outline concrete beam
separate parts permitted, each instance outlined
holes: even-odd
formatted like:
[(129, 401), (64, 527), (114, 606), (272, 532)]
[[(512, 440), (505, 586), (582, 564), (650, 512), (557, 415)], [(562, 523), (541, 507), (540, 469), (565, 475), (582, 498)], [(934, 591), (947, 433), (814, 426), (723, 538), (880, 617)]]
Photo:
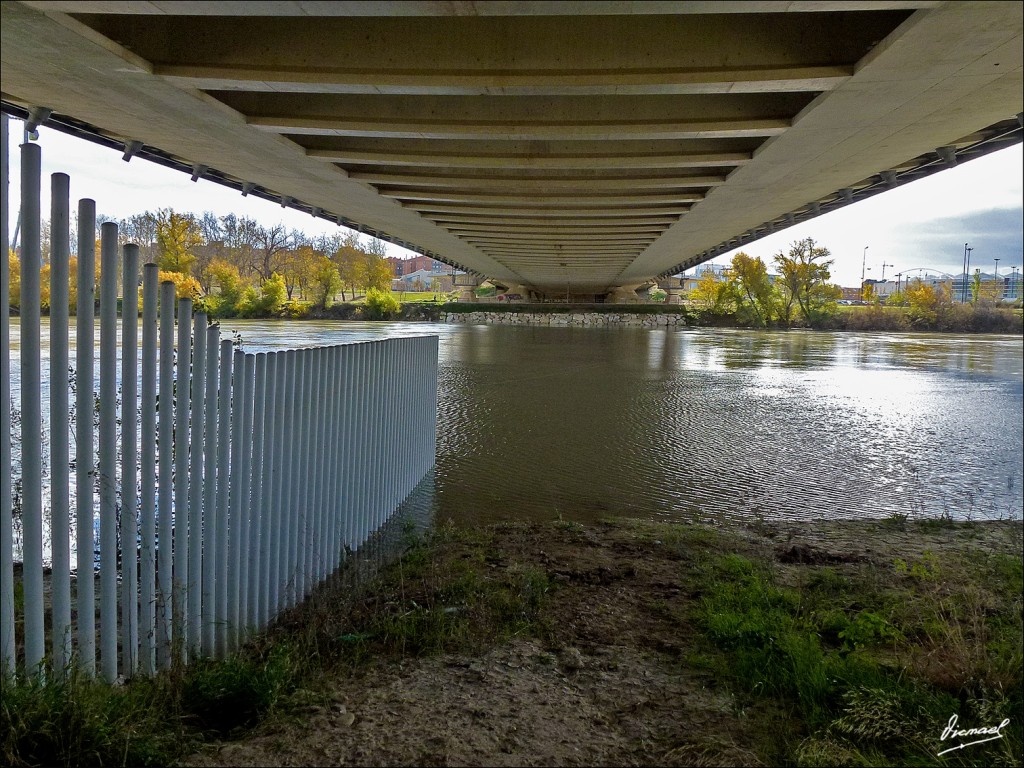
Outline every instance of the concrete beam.
[(536, 242), (559, 243), (585, 243), (589, 242), (626, 243), (648, 243), (656, 240), (660, 233), (653, 233), (649, 235), (637, 235), (633, 233), (614, 234), (590, 233), (553, 234), (549, 233), (514, 234), (496, 233), (491, 234), (481, 233), (465, 233), (457, 235), (467, 242), (476, 243), (528, 243)]
[(24, 4), (42, 11), (85, 14), (152, 15), (170, 18), (177, 15), (244, 17), (261, 16), (284, 17), (295, 16), (325, 18), (335, 17), (362, 18), (383, 16), (415, 18), (477, 16), (505, 17), (526, 16), (573, 16), (700, 15), (712, 13), (751, 14), (809, 13), (827, 11), (906, 10), (933, 7), (940, 4), (937, 0), (868, 0), (823, 2), (816, 0), (781, 2), (770, 0), (735, 0), (725, 3), (715, 0), (696, 2), (684, 0), (634, 0), (610, 3), (606, 0), (341, 0), (268, 0), (240, 4), (235, 0), (133, 0), (129, 2), (110, 0), (24, 0)]
[(548, 236), (554, 235), (578, 237), (589, 236), (598, 237), (612, 235), (648, 235), (657, 236), (662, 234), (666, 228), (662, 226), (654, 226), (650, 227), (636, 226), (597, 227), (582, 225), (567, 227), (539, 226), (519, 227), (504, 225), (489, 225), (479, 226), (442, 224), (442, 226), (457, 236), (464, 236), (476, 234), (511, 235), (531, 236), (535, 235)]
[(493, 215), (498, 214), (506, 218), (559, 218), (569, 216), (582, 218), (611, 216), (650, 217), (680, 216), (688, 212), (689, 207), (668, 207), (650, 208), (581, 206), (573, 208), (546, 209), (542, 208), (519, 206), (513, 209), (474, 206), (411, 204), (401, 206), (425, 214), (468, 214), (473, 213)]
[(679, 222), (679, 216), (660, 218), (645, 218), (639, 221), (632, 215), (591, 219), (567, 218), (563, 219), (547, 218), (518, 218), (501, 216), (451, 215), (440, 214), (425, 217), (448, 229), (463, 228), (465, 227), (488, 230), (506, 227), (513, 231), (536, 229), (569, 230), (611, 228), (632, 228), (667, 227)]
[(160, 65), (153, 71), (179, 87), (216, 91), (238, 90), (273, 93), (282, 92), (313, 94), (374, 94), (416, 95), (421, 94), (463, 96), (490, 95), (600, 95), (611, 87), (619, 95), (667, 95), (787, 92), (820, 92), (834, 89), (852, 75), (852, 66), (806, 66), (771, 69), (722, 69), (714, 72), (680, 70), (673, 72), (596, 73), (536, 74), (494, 76), (488, 73), (468, 74), (464, 72), (416, 73), (390, 73), (334, 70), (309, 74), (297, 69), (246, 69), (238, 67), (182, 65)]
[(704, 199), (704, 194), (692, 192), (681, 192), (670, 194), (603, 195), (591, 194), (566, 196), (562, 195), (513, 195), (485, 193), (461, 193), (442, 191), (398, 190), (390, 188), (379, 188), (378, 193), (384, 197), (405, 201), (425, 201), (447, 203), (473, 203), (481, 205), (506, 205), (518, 208), (525, 207), (574, 207), (635, 206), (668, 205), (680, 203), (694, 203)]
[(544, 169), (549, 170), (584, 169), (624, 170), (631, 169), (735, 167), (751, 162), (752, 153), (744, 151), (694, 152), (687, 153), (665, 152), (622, 154), (603, 153), (550, 155), (513, 154), (511, 149), (505, 154), (480, 155), (433, 152), (370, 151), (350, 149), (309, 148), (304, 152), (308, 158), (345, 165), (401, 166), (437, 168), (524, 169)]
[(726, 180), (726, 175), (710, 175), (616, 178), (601, 178), (590, 175), (586, 176), (553, 178), (528, 178), (497, 175), (485, 178), (474, 176), (403, 174), (371, 172), (349, 172), (349, 178), (377, 186), (446, 189), (458, 189), (468, 191), (500, 190), (505, 192), (580, 191), (663, 189), (679, 189), (702, 188), (724, 184)]
[(370, 136), (403, 139), (421, 138), (436, 139), (466, 139), (481, 140), (498, 137), (524, 141), (557, 140), (576, 138), (603, 140), (627, 139), (643, 136), (653, 139), (673, 139), (743, 137), (767, 137), (779, 135), (790, 126), (789, 118), (755, 117), (724, 119), (691, 118), (674, 121), (646, 122), (623, 120), (576, 122), (527, 122), (519, 118), (510, 118), (506, 121), (470, 122), (453, 123), (448, 119), (435, 120), (388, 118), (369, 119), (360, 115), (300, 116), (284, 113), (273, 115), (258, 115), (247, 117), (247, 124), (265, 131), (286, 134), (340, 136)]

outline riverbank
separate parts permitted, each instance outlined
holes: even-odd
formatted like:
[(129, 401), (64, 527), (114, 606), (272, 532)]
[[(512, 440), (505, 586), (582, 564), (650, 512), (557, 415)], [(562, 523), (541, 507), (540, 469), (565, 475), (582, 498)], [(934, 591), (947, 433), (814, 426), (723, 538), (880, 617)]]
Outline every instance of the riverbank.
[[(95, 762), (138, 764), (183, 760), (186, 765), (513, 765), (1020, 764), (1022, 747), (1021, 522), (910, 521), (896, 516), (886, 521), (731, 526), (673, 525), (639, 522), (506, 524), (471, 530), (444, 528), (415, 543), (362, 592), (342, 582), (327, 586), (234, 660), (200, 666), (176, 678), (115, 688), (100, 704), (76, 689), (57, 717), (31, 696), (12, 695), (2, 714), (16, 740), (4, 742), (4, 759), (15, 764)], [(967, 741), (941, 737), (953, 713), (963, 727), (1003, 726), (1000, 739), (937, 757), (938, 752)], [(119, 721), (103, 755), (81, 730)], [(44, 751), (56, 739), (87, 751), (61, 755)]]
[[(753, 327), (733, 313), (711, 313), (689, 305), (651, 304), (625, 305), (545, 305), (460, 303), (420, 303), (403, 305), (395, 319), (402, 320), (470, 324), (575, 327), (637, 327), (646, 328), (669, 327), (702, 327), (748, 329)], [(792, 327), (831, 331), (853, 331), (1024, 334), (1024, 315), (1019, 308), (1000, 308), (983, 305), (949, 305), (928, 313), (918, 312), (906, 307), (871, 305), (837, 307), (833, 313), (825, 314), (809, 325), (797, 319), (789, 325), (774, 321), (766, 327), (770, 330), (782, 330)], [(361, 308), (351, 305), (336, 305), (314, 314), (320, 319), (380, 319), (365, 316)]]

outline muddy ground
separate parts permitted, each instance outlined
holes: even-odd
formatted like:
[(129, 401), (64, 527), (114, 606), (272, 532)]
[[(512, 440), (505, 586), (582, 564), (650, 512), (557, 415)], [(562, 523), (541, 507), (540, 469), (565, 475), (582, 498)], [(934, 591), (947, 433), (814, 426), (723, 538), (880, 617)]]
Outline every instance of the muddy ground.
[[(326, 681), (311, 702), (284, 710), (240, 738), (209, 743), (184, 762), (192, 766), (403, 765), (763, 765), (765, 728), (790, 728), (788, 719), (762, 710), (771, 704), (737, 696), (697, 659), (698, 637), (685, 616), (702, 594), (699, 564), (709, 552), (736, 552), (772, 562), (778, 581), (798, 585), (810, 569), (828, 567), (842, 573), (868, 569), (888, 579), (897, 560), (920, 558), (924, 553), (1021, 552), (1021, 523), (994, 522), (962, 527), (925, 528), (869, 522), (808, 523), (693, 530), (676, 537), (668, 527), (639, 523), (506, 525), (488, 529), (486, 568), (495, 573), (529, 567), (543, 572), (552, 587), (546, 599), (542, 632), (525, 632), (477, 653), (382, 658)], [(470, 557), (457, 543), (445, 549), (445, 558)]]

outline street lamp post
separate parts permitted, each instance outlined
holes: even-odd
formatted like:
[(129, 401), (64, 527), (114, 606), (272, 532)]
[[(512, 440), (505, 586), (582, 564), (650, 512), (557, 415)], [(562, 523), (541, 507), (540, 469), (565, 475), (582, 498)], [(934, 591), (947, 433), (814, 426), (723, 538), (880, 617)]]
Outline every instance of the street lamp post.
[(861, 288), (861, 295), (862, 301), (864, 298), (864, 290), (866, 263), (866, 252), (870, 246), (864, 246), (862, 257), (862, 265)]
[(973, 248), (969, 247), (968, 243), (965, 243), (964, 271), (963, 275), (962, 298), (962, 303), (967, 303), (968, 282), (967, 284), (970, 264), (970, 254)]
[(885, 271), (886, 267), (890, 267), (895, 265), (890, 263), (886, 263), (883, 259), (882, 270), (881, 279), (884, 284), (885, 278)]
[(897, 278), (897, 283), (896, 294), (898, 298), (900, 294), (901, 284), (901, 278), (903, 273), (898, 273), (896, 274)]
[(996, 302), (1001, 304), (1003, 292), (999, 283), (998, 274), (998, 263), (1001, 259), (997, 257), (998, 258), (994, 258), (995, 267), (994, 280), (996, 284)]

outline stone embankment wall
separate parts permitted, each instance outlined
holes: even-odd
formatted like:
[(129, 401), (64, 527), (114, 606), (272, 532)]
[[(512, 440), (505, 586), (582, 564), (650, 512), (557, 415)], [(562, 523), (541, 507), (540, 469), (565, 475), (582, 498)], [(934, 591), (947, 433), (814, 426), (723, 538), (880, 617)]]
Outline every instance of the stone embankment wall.
[(525, 325), (575, 327), (642, 327), (646, 328), (667, 327), (683, 327), (687, 325), (687, 316), (683, 314), (645, 314), (622, 312), (542, 313), (520, 312), (441, 312), (440, 321), (447, 323)]

